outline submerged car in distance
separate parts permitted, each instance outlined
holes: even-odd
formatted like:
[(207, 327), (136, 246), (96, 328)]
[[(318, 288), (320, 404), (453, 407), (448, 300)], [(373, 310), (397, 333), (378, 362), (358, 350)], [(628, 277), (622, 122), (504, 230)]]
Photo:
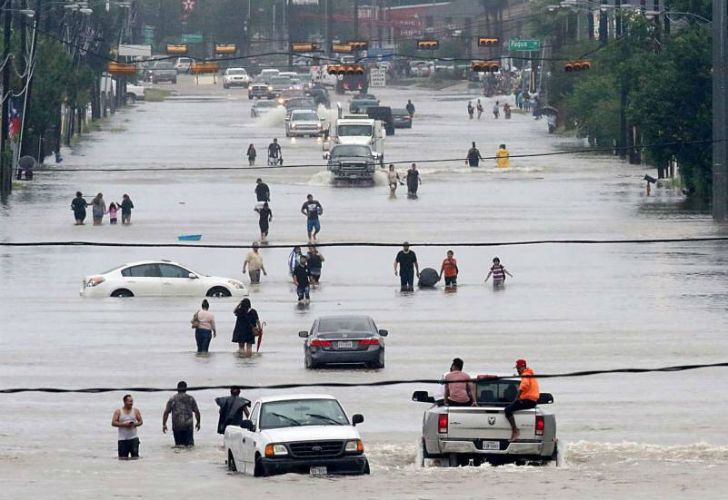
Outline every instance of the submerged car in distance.
[(155, 296), (180, 296), (241, 297), (247, 296), (248, 292), (243, 283), (238, 280), (229, 278), (209, 276), (193, 271), (175, 262), (167, 260), (143, 261), (122, 265), (105, 272), (85, 277), (79, 294), (84, 297), (132, 297)]

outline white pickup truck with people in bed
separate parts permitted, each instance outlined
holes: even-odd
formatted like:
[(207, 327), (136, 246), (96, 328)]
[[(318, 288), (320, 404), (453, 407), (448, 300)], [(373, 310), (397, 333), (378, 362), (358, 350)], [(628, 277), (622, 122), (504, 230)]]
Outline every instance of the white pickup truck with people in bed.
[[(543, 405), (553, 403), (553, 395), (539, 392), (535, 399), (524, 404), (520, 398), (524, 385), (538, 386), (529, 381), (536, 379), (527, 372), (523, 359), (522, 380), (514, 376), (478, 375), (472, 379), (460, 370), (453, 369), (459, 360), (455, 358), (451, 372), (444, 377), (446, 391), (441, 397), (434, 397), (425, 391), (415, 391), (413, 401), (433, 404), (425, 411), (418, 457), (421, 465), (457, 466), (488, 463), (498, 465), (506, 463), (527, 464), (544, 464), (550, 462), (558, 465), (560, 457), (559, 445), (556, 433), (556, 419), (554, 414), (544, 409)], [(448, 396), (453, 396), (460, 391), (464, 396), (460, 402), (449, 400)], [(450, 377), (452, 373), (464, 375), (461, 377)], [(509, 421), (509, 416), (513, 418), (515, 428)], [(453, 383), (452, 380), (471, 381)]]

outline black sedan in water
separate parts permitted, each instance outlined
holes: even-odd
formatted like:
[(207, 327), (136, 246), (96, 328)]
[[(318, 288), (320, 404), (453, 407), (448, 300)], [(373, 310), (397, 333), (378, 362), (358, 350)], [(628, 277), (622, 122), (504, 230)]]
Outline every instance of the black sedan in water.
[(311, 369), (327, 364), (361, 364), (375, 368), (385, 368), (385, 350), (384, 339), (389, 333), (385, 330), (378, 330), (373, 319), (367, 316), (326, 316), (315, 319), (310, 331), (300, 331), (299, 336), (305, 339), (304, 346), (305, 367)]
[(393, 107), (392, 112), (393, 124), (395, 128), (412, 128), (412, 118), (409, 113), (406, 109), (394, 109)]

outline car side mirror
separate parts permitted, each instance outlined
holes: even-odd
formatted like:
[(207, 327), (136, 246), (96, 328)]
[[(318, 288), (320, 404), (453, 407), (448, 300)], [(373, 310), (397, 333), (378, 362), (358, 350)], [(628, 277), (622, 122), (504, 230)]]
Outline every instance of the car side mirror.
[(412, 400), (416, 402), (429, 403), (435, 403), (435, 398), (429, 395), (428, 391), (415, 391), (412, 396)]
[(352, 418), (352, 425), (355, 426), (364, 422), (364, 416), (360, 414), (354, 414)]
[(246, 419), (241, 421), (240, 427), (247, 430), (252, 432), (255, 430), (255, 426), (253, 422), (250, 420)]
[(388, 330), (386, 330), (382, 329), (378, 332), (380, 336), (384, 337), (388, 336)]
[(323, 117), (318, 118), (321, 120), (319, 121), (323, 121), (322, 122), (326, 120), (326, 119), (327, 118)]
[(299, 331), (298, 334), (299, 337), (303, 338), (307, 338), (309, 335), (310, 334), (306, 331)]
[(197, 275), (193, 273), (189, 273), (188, 278), (191, 279), (198, 279), (198, 276)]
[(537, 404), (552, 404), (554, 401), (552, 394), (548, 393), (541, 393), (537, 402)]

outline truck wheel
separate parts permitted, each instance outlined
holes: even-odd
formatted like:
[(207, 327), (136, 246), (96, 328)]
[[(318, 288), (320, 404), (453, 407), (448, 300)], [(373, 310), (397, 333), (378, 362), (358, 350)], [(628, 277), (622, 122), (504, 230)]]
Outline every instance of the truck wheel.
[(264, 466), (260, 457), (261, 456), (256, 456), (255, 463), (254, 472), (254, 476), (257, 477), (263, 477), (267, 476), (267, 472)]
[(555, 445), (554, 450), (551, 457), (551, 464), (556, 467), (561, 467), (563, 464), (563, 460), (564, 458), (560, 448), (558, 440)]
[(370, 475), (370, 469), (369, 462), (367, 461), (364, 468), (363, 473), (365, 475)]
[(458, 455), (454, 453), (452, 453), (448, 455), (448, 465), (451, 467), (458, 467), (459, 465)]
[(228, 459), (227, 463), (228, 471), (233, 472), (237, 472), (237, 469), (235, 461), (231, 450), (228, 450)]

